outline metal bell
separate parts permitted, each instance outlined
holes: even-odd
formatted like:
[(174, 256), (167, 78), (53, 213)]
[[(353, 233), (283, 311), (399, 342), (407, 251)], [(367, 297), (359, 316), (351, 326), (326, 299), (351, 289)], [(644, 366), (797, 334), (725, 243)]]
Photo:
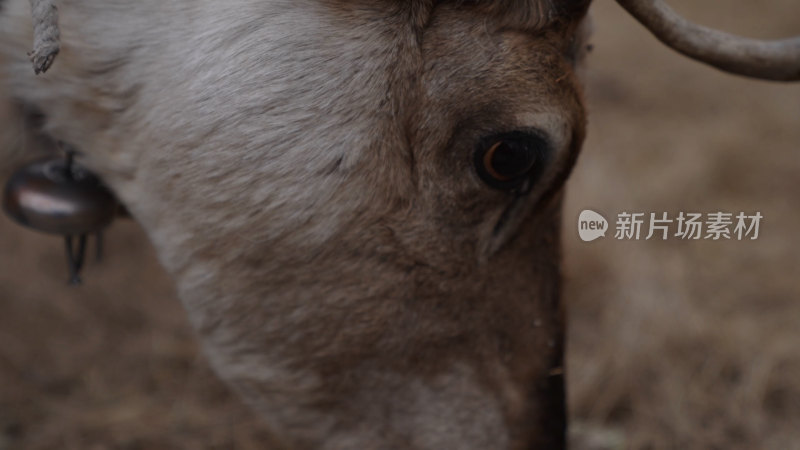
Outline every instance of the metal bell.
[(38, 161), (23, 167), (13, 174), (6, 185), (3, 197), (3, 208), (8, 216), (20, 224), (38, 231), (53, 234), (64, 235), (70, 271), (70, 284), (80, 284), (79, 272), (83, 264), (87, 235), (95, 233), (99, 233), (112, 222), (119, 206), (114, 196), (102, 183), (98, 178), (86, 169), (73, 162), (73, 152), (67, 152), (66, 158), (52, 159)]

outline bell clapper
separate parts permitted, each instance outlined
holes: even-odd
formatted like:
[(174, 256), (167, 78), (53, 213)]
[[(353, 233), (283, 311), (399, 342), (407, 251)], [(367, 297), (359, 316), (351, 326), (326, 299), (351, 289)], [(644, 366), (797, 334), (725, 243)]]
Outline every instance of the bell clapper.
[[(66, 235), (64, 236), (69, 275), (68, 285), (82, 285), (82, 280), (79, 275), (84, 263), (87, 238), (86, 234), (82, 234), (77, 237), (77, 246), (74, 245), (74, 235)], [(65, 153), (64, 175), (66, 179), (70, 181), (74, 180), (73, 166), (74, 162), (75, 151), (65, 144), (60, 141), (58, 147)]]
[(87, 234), (83, 234), (77, 237), (77, 245), (75, 245), (74, 240), (75, 236), (69, 235), (65, 236), (65, 245), (67, 257), (69, 273), (69, 278), (68, 283), (71, 285), (79, 285), (83, 283), (80, 277), (80, 270), (82, 269), (84, 261), (87, 238)]

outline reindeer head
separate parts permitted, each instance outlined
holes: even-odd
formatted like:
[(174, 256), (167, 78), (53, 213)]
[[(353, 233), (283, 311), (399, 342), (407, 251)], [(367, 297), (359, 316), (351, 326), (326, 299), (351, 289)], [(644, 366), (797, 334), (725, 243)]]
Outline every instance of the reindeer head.
[[(59, 59), (44, 79), (27, 76), (26, 62), (15, 53), (26, 41), (19, 3), (10, 3), (2, 25), (3, 54), (11, 59), (6, 79), (19, 99), (46, 114), (46, 132), (82, 151), (80, 160), (102, 176), (146, 230), (171, 274), (217, 372), (264, 415), (288, 448), (522, 449), (563, 447), (565, 435), (562, 353), (563, 321), (559, 290), (560, 193), (583, 141), (586, 117), (578, 74), (587, 48), (586, 1), (509, 0), (483, 1), (335, 1), (133, 2), (120, 7), (121, 16), (98, 0), (61, 10), (62, 45)], [(716, 42), (720, 35), (676, 21), (658, 2), (619, 2), (682, 51), (729, 70), (762, 77), (798, 78), (797, 41), (775, 44)], [(42, 60), (47, 66), (52, 59), (52, 45)]]

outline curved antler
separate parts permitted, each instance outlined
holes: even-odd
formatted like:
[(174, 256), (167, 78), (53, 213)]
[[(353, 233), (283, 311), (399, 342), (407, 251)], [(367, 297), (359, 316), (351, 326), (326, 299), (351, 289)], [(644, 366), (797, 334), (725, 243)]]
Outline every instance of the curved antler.
[(661, 0), (615, 0), (639, 22), (652, 32), (664, 44), (693, 59), (706, 63), (724, 71), (755, 78), (779, 81), (800, 81), (800, 37), (773, 41), (765, 41), (741, 37), (705, 27), (692, 23), (682, 17)]

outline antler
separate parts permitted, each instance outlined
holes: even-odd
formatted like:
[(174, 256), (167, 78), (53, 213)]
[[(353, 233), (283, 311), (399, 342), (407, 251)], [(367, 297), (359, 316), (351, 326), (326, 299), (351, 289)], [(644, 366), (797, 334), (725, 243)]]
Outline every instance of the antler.
[(679, 15), (661, 0), (615, 0), (666, 45), (691, 58), (711, 65), (721, 70), (750, 77), (778, 81), (800, 81), (800, 37), (773, 41), (765, 41), (741, 37), (691, 23)]

